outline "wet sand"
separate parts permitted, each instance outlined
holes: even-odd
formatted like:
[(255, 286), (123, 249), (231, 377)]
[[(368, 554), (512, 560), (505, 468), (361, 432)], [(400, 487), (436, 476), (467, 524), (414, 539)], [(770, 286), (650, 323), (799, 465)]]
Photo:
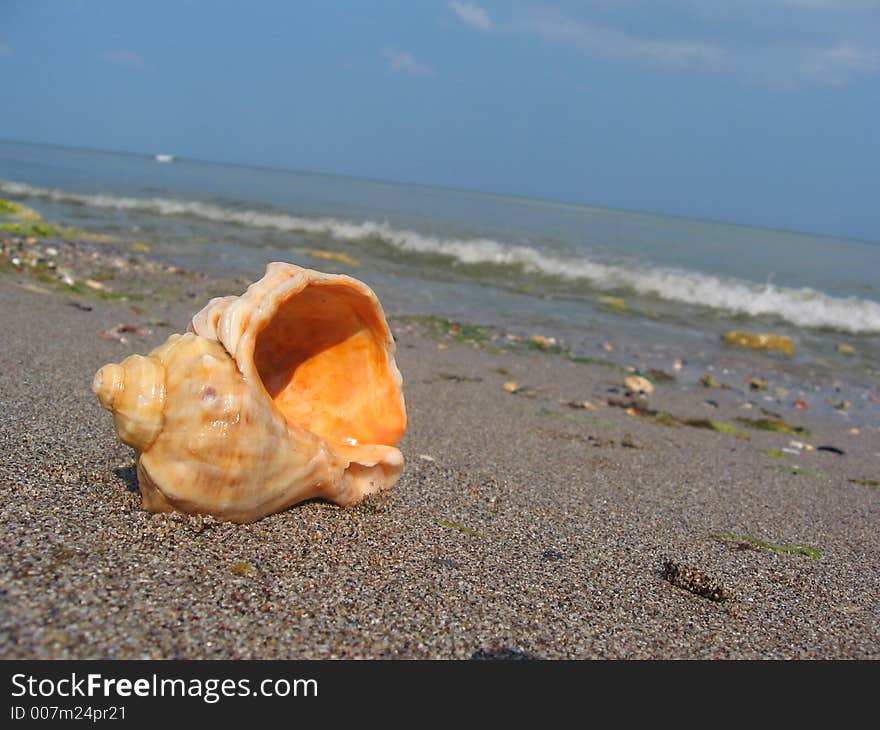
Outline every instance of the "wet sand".
[[(347, 510), (324, 502), (308, 502), (250, 525), (225, 524), (209, 518), (149, 513), (141, 510), (132, 450), (116, 442), (111, 419), (90, 391), (92, 375), (102, 364), (150, 349), (184, 326), (207, 299), (211, 282), (196, 282), (181, 295), (136, 303), (60, 294), (9, 271), (0, 276), (0, 406), (0, 523), (0, 658), (468, 658), (479, 656), (558, 658), (880, 658), (880, 486), (880, 433), (868, 426), (854, 435), (847, 424), (788, 409), (784, 418), (813, 432), (810, 437), (750, 429), (734, 419), (760, 417), (761, 401), (745, 409), (750, 393), (658, 383), (647, 400), (627, 397), (621, 371), (542, 352), (493, 352), (492, 348), (428, 335), (418, 321), (393, 319), (410, 423), (401, 447), (407, 460), (403, 476), (387, 497)], [(97, 336), (120, 322), (150, 328), (151, 334), (128, 334), (126, 343)], [(742, 435), (681, 424), (688, 419), (736, 424)], [(699, 594), (706, 583), (724, 589), (722, 602)], [(676, 415), (678, 426), (647, 415), (646, 409)], [(669, 560), (684, 586), (675, 586), (663, 574)], [(845, 451), (800, 450), (792, 440)], [(596, 404), (595, 410), (569, 407), (572, 400)], [(502, 388), (510, 380), (523, 388), (516, 394)], [(786, 553), (758, 543), (795, 546)]]

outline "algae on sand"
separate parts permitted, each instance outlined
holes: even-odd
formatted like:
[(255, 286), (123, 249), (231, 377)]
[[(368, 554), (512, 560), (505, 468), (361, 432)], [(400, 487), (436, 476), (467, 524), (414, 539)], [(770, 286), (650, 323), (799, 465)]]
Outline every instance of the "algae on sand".
[(770, 550), (781, 553), (795, 555), (803, 555), (812, 559), (819, 559), (823, 556), (817, 549), (807, 546), (803, 546), (794, 544), (776, 543), (769, 543), (749, 535), (736, 535), (727, 533), (720, 536), (720, 539)]
[(796, 475), (801, 475), (819, 479), (826, 479), (825, 475), (820, 472), (811, 471), (798, 466), (774, 465), (774, 468), (779, 471)]
[(493, 333), (489, 328), (477, 325), (463, 324), (433, 315), (396, 315), (390, 318), (395, 321), (399, 321), (418, 325), (430, 336), (436, 339), (450, 339), (456, 342), (484, 344), (493, 339)]
[(822, 473), (808, 470), (798, 466), (773, 465), (773, 468), (781, 472), (793, 475), (806, 476), (817, 479), (824, 479), (827, 477)]
[(9, 217), (14, 217), (20, 220), (33, 221), (39, 221), (43, 218), (38, 212), (28, 207), (7, 199), (0, 198), (0, 216)]
[(722, 433), (732, 434), (739, 438), (747, 440), (751, 438), (747, 432), (737, 428), (731, 424), (725, 422), (707, 419), (691, 419), (683, 422), (687, 425), (692, 427), (710, 429)]
[(543, 339), (533, 339), (526, 341), (526, 348), (530, 350), (537, 350), (553, 354), (568, 354), (568, 349), (556, 342)]
[(792, 425), (780, 418), (763, 418), (751, 419), (743, 417), (737, 417), (736, 421), (752, 429), (776, 432), (805, 437), (810, 437), (811, 433), (805, 428)]
[(851, 478), (847, 480), (852, 483), (864, 486), (880, 487), (880, 481), (868, 479)]
[(622, 372), (627, 372), (624, 366), (606, 359), (587, 356), (579, 356), (569, 355), (568, 359), (573, 363), (595, 365)]
[(772, 449), (768, 450), (765, 450), (761, 452), (771, 457), (776, 459), (780, 459), (785, 457), (785, 453), (780, 450)]
[(470, 536), (480, 538), (484, 537), (481, 533), (454, 522), (441, 519), (436, 519), (437, 524), (447, 528), (456, 530)]
[(690, 426), (689, 427), (711, 430), (721, 433), (731, 434), (741, 439), (750, 440), (750, 434), (726, 422), (707, 419), (683, 419), (669, 412), (650, 409), (636, 402), (629, 404), (622, 402), (611, 402), (608, 404), (620, 407), (628, 407), (628, 412), (655, 424), (670, 427)]
[(447, 372), (438, 372), (436, 377), (440, 380), (456, 382), (481, 382), (482, 378), (463, 375)]
[(55, 226), (38, 220), (36, 221), (12, 222), (0, 223), (0, 230), (13, 235), (28, 237), (43, 238), (63, 238), (65, 234), (65, 230)]

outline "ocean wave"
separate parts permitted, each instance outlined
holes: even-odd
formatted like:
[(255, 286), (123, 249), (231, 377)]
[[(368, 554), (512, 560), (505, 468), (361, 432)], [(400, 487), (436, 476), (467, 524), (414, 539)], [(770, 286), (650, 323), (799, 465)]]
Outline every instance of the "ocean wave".
[(556, 256), (528, 246), (514, 245), (487, 238), (440, 238), (409, 230), (398, 229), (386, 222), (367, 221), (353, 222), (327, 217), (305, 217), (280, 213), (237, 209), (201, 202), (157, 197), (139, 198), (102, 194), (87, 194), (0, 180), (0, 191), (6, 194), (115, 210), (140, 212), (168, 216), (188, 216), (214, 222), (330, 237), (339, 241), (352, 242), (375, 239), (398, 250), (412, 253), (444, 256), (459, 264), (472, 265), (487, 264), (516, 267), (527, 273), (585, 283), (598, 290), (625, 290), (673, 302), (710, 308), (737, 315), (778, 317), (799, 327), (827, 328), (854, 333), (880, 333), (880, 302), (853, 297), (840, 298), (809, 288), (793, 288), (720, 277), (700, 272), (604, 263), (582, 258)]

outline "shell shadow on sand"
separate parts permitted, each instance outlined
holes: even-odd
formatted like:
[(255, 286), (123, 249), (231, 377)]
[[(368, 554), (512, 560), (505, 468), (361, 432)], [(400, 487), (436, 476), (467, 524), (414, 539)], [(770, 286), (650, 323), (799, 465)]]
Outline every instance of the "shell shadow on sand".
[(136, 494), (140, 492), (137, 477), (137, 469), (136, 464), (133, 463), (123, 467), (117, 467), (112, 470), (114, 475), (123, 483), (128, 491)]

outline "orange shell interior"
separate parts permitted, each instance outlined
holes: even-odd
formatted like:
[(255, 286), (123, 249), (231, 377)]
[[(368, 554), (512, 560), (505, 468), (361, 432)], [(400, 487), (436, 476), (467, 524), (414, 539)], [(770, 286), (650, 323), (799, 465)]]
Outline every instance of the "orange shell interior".
[(397, 372), (386, 346), (387, 330), (381, 311), (374, 301), (345, 282), (322, 282), (308, 285), (281, 304), (255, 340), (254, 361), (265, 388), (288, 422), (311, 431), (330, 443), (350, 445), (371, 444), (395, 445), (403, 435), (406, 425), (406, 416)]

